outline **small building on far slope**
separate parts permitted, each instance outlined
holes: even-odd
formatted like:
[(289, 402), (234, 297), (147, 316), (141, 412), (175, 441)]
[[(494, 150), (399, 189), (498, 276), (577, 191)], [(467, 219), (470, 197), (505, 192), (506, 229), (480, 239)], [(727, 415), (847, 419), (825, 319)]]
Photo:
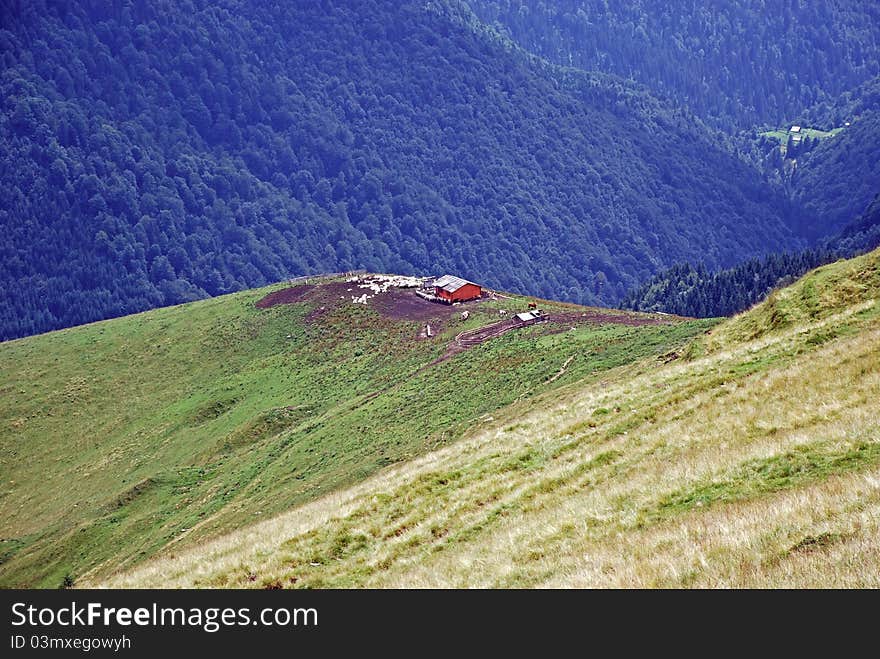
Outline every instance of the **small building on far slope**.
[(433, 286), (437, 297), (449, 303), (465, 301), (479, 298), (482, 294), (481, 286), (458, 277), (447, 274), (434, 281)]

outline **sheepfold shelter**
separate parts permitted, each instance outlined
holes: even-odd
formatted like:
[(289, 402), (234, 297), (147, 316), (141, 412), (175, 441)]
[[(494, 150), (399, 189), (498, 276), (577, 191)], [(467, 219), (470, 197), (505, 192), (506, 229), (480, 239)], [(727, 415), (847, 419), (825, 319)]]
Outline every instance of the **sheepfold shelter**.
[(465, 301), (479, 298), (482, 294), (482, 289), (480, 285), (474, 283), (452, 275), (447, 274), (441, 277), (434, 282), (435, 295), (439, 298), (451, 303)]

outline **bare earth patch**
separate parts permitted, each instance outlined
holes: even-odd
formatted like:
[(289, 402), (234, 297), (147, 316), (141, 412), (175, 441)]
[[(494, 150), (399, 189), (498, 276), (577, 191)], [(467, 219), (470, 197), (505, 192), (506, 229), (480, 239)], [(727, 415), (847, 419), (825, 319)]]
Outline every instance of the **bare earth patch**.
[(309, 284), (303, 284), (276, 291), (267, 295), (256, 303), (257, 308), (264, 309), (283, 304), (291, 304), (302, 301), (309, 293), (315, 289), (315, 285)]

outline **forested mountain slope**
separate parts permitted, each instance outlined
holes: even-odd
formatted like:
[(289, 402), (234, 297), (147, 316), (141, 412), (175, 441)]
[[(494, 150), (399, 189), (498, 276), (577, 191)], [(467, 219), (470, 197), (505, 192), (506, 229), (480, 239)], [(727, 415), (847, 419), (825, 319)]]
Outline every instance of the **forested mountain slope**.
[(880, 4), (855, 0), (833, 2), (795, 2), (791, 0), (747, 0), (743, 2), (666, 2), (662, 0), (640, 0), (624, 3), (609, 3), (602, 0), (469, 0), (469, 5), (485, 21), (529, 50), (559, 64), (631, 77), (674, 98), (714, 125), (730, 130), (750, 128), (758, 124), (777, 125), (816, 103), (832, 99), (880, 73)]
[(847, 122), (868, 112), (877, 111), (880, 107), (880, 76), (875, 76), (859, 86), (843, 92), (838, 98), (820, 102), (806, 109), (802, 113), (790, 118), (799, 124), (827, 130), (842, 126)]
[(615, 302), (633, 285), (672, 263), (700, 258), (713, 266), (731, 265), (743, 258), (798, 245), (787, 227), (785, 201), (689, 115), (653, 98), (643, 89), (603, 75), (568, 75), (564, 85), (553, 70), (469, 25), (459, 4), (384, 1), (264, 4), (242, 0), (148, 3), (35, 1), (6, 3), (0, 35), (0, 142), (2, 146), (0, 236), (0, 338), (9, 338), (277, 281), (294, 274), (355, 268), (405, 272), (452, 271), (495, 287), (584, 302)]
[[(769, 182), (784, 189), (793, 206), (792, 227), (815, 245), (836, 235), (848, 224), (859, 219), (880, 188), (880, 77), (875, 77), (858, 87), (841, 94), (838, 98), (821, 102), (791, 116), (782, 124), (771, 130), (759, 127), (740, 133), (737, 140), (739, 153), (760, 168)], [(797, 126), (799, 133), (791, 132)]]
[(880, 191), (880, 100), (878, 104), (852, 120), (851, 124), (832, 138), (823, 141), (799, 159), (790, 181), (793, 201), (797, 205), (800, 218), (798, 224), (803, 224), (804, 234), (814, 239), (841, 231), (844, 227), (862, 214), (869, 203)]
[(487, 24), (531, 52), (562, 65), (617, 74), (640, 82), (653, 92), (670, 96), (707, 122), (731, 134), (797, 125), (830, 131), (847, 127), (837, 137), (787, 154), (788, 162), (777, 162), (795, 206), (795, 228), (813, 242), (834, 234), (862, 213), (880, 186), (880, 5), (852, 0), (833, 3), (796, 3), (784, 0), (709, 3), (705, 2), (669, 3), (652, 0), (610, 4), (593, 0), (541, 2), (534, 0), (469, 0), (469, 6)]
[(761, 300), (775, 289), (791, 282), (813, 268), (837, 260), (872, 250), (880, 245), (880, 195), (877, 195), (861, 217), (847, 225), (841, 233), (822, 242), (819, 246), (799, 252), (775, 254), (749, 260), (731, 268), (713, 271), (702, 264), (679, 264), (650, 278), (647, 282), (629, 292), (621, 303), (622, 308), (645, 311), (655, 311), (700, 317), (728, 316), (746, 309)]

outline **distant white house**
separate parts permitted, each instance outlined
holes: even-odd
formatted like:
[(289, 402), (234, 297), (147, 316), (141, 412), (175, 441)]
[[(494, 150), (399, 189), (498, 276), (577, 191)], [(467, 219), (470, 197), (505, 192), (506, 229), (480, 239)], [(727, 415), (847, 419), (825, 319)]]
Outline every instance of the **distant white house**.
[(802, 128), (798, 125), (793, 125), (790, 129), (789, 133), (800, 133)]

